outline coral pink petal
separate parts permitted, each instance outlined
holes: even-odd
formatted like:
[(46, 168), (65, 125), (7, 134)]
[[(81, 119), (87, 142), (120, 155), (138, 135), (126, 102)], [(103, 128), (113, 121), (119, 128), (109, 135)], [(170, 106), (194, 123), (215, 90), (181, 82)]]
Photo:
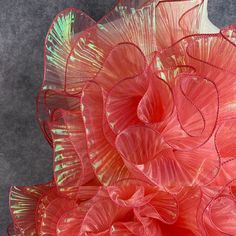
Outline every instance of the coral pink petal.
[(164, 143), (162, 137), (156, 132), (150, 128), (143, 126), (135, 126), (127, 129), (118, 135), (116, 142), (117, 149), (121, 154), (126, 164), (130, 171), (140, 178), (143, 178), (154, 183), (158, 185), (165, 186), (171, 185), (178, 180), (177, 175), (182, 172), (182, 171), (175, 159), (173, 150)]
[(171, 90), (168, 84), (163, 80), (159, 78), (152, 75), (152, 78), (150, 75), (149, 80), (149, 85), (148, 89), (138, 106), (137, 113), (139, 119), (145, 123), (158, 123), (163, 121), (169, 117), (173, 110), (174, 106), (173, 99), (173, 95)]
[(79, 200), (84, 201), (88, 200), (92, 198), (97, 194), (101, 187), (102, 186), (87, 185), (83, 185), (85, 186), (80, 186), (78, 193), (78, 196)]
[(53, 139), (54, 157), (53, 159), (54, 163), (54, 176), (58, 190), (63, 196), (73, 198), (77, 198), (78, 191), (79, 187), (94, 178), (93, 170), (88, 157), (86, 143), (85, 141), (86, 139), (82, 118), (80, 111), (72, 112), (61, 110), (57, 110), (54, 114), (54, 119), (51, 123), (52, 135)]
[(105, 199), (101, 199), (94, 204), (88, 211), (83, 221), (82, 227), (81, 228), (81, 232), (84, 233), (90, 233), (96, 235), (109, 235), (110, 228), (113, 223), (113, 222), (121, 220), (121, 221), (126, 219), (127, 214), (129, 214), (130, 210), (130, 208), (122, 207), (117, 205), (112, 201), (108, 199), (110, 198), (103, 198)]
[(175, 225), (180, 228), (188, 230), (193, 233), (192, 234), (200, 236), (200, 233), (198, 227), (198, 219), (199, 207), (202, 200), (202, 193), (200, 188), (198, 187), (186, 187), (178, 194), (177, 199), (177, 200), (179, 204), (179, 217)]
[(176, 159), (180, 165), (182, 169), (182, 171), (185, 171), (185, 176), (183, 176), (181, 180), (184, 185), (186, 186), (191, 185), (189, 186), (196, 185), (204, 185), (211, 182), (213, 180), (214, 180), (219, 172), (220, 168), (220, 160), (218, 154), (215, 149), (214, 146), (213, 140), (211, 139), (206, 143), (198, 148), (194, 149), (190, 151), (176, 151), (175, 154)]
[(178, 40), (189, 34), (201, 32), (201, 17), (203, 14), (202, 0), (190, 1), (185, 1), (185, 3), (179, 0), (175, 1), (160, 1), (156, 0), (154, 1), (148, 0), (146, 1), (142, 0), (132, 1), (122, 0), (117, 2), (112, 10), (106, 16), (101, 19), (91, 32), (90, 40), (94, 43), (94, 48), (98, 49), (103, 48), (102, 53), (98, 53), (100, 57), (103, 57), (107, 50), (122, 42), (132, 42), (140, 46), (141, 49), (147, 57), (151, 57), (150, 55), (156, 50), (168, 47)]
[(131, 78), (127, 78), (121, 81), (114, 86), (108, 94), (106, 105), (106, 114), (107, 120), (109, 124), (113, 131), (117, 134), (129, 126), (136, 124), (141, 124), (140, 120), (138, 119), (137, 112), (138, 105), (147, 88), (147, 79), (142, 75), (137, 77)]
[(117, 204), (124, 207), (139, 207), (144, 205), (151, 201), (158, 193), (158, 189), (153, 186), (152, 186), (145, 182), (141, 181), (137, 179), (128, 179), (126, 180), (120, 181), (113, 185), (106, 188), (111, 199)]
[(174, 114), (162, 134), (167, 142), (173, 147), (177, 149), (190, 149), (195, 148), (201, 145), (207, 141), (211, 136), (216, 126), (218, 116), (219, 104), (218, 92), (216, 88), (215, 84), (208, 80), (194, 75), (188, 75), (182, 74), (177, 78), (175, 93), (176, 111), (176, 115)]
[(65, 213), (61, 216), (57, 224), (57, 236), (68, 236), (66, 235), (74, 236), (78, 236), (84, 216), (86, 215), (84, 214), (83, 213), (83, 209), (79, 208), (72, 209), (72, 210)]
[[(103, 132), (106, 139), (114, 148), (115, 145), (116, 133), (114, 132), (109, 124), (107, 119), (106, 114), (105, 114), (104, 114), (103, 118)], [(106, 107), (105, 106), (104, 104), (104, 108)], [(104, 110), (104, 112), (105, 113), (105, 109)]]
[[(67, 95), (63, 94), (59, 96), (53, 92), (49, 92), (50, 94), (49, 96), (48, 91), (52, 90), (56, 91), (63, 92), (65, 87), (65, 75), (67, 60), (68, 55), (69, 55), (74, 43), (77, 34), (82, 31), (91, 26), (95, 23), (91, 18), (84, 13), (75, 9), (71, 8), (65, 10), (57, 15), (49, 29), (45, 42), (44, 57), (44, 80), (38, 95), (37, 102), (37, 117), (41, 125), (42, 129), (44, 133), (43, 125), (43, 121), (48, 120), (49, 116), (48, 111), (45, 104), (45, 95), (47, 98), (47, 106), (51, 108), (57, 106), (58, 109), (63, 107), (59, 107), (62, 103), (64, 107), (67, 100), (70, 100)], [(55, 100), (58, 98), (59, 100), (57, 105)]]
[(45, 208), (43, 214), (41, 223), (40, 228), (40, 235), (48, 235), (57, 236), (57, 225), (59, 220), (64, 213), (71, 210), (72, 209), (77, 207), (77, 205), (75, 201), (64, 198), (60, 198), (58, 197), (50, 202)]
[[(169, 48), (157, 53), (152, 65), (154, 69), (159, 70), (169, 69), (181, 65), (189, 65), (195, 68), (196, 71), (202, 78), (206, 78), (216, 84), (219, 98), (219, 120), (228, 119), (236, 115), (235, 102), (236, 102), (235, 83), (235, 55), (235, 45), (228, 41), (224, 35), (218, 34), (215, 34), (207, 37), (202, 35), (188, 37), (181, 40)], [(174, 77), (171, 84), (174, 84), (175, 80)], [(221, 58), (225, 58), (225, 60), (221, 60)], [(222, 56), (215, 56), (220, 55)]]
[(187, 65), (183, 65), (175, 66), (169, 68), (167, 67), (164, 68), (160, 67), (156, 67), (158, 66), (157, 61), (158, 63), (158, 57), (156, 54), (156, 57), (151, 65), (151, 68), (153, 72), (154, 72), (156, 76), (167, 82), (167, 83), (173, 90), (174, 86), (175, 88), (176, 82), (175, 78), (181, 74), (181, 73), (188, 74), (195, 74), (195, 68), (191, 66)]
[(138, 220), (136, 220), (132, 222), (120, 222), (113, 224), (111, 229), (110, 234), (113, 236), (118, 236), (122, 235), (133, 236), (144, 235), (144, 236), (148, 235), (163, 236), (160, 229), (159, 224), (158, 222), (150, 218), (141, 218)]
[(213, 223), (219, 231), (225, 234), (230, 235), (235, 235), (236, 229), (235, 220), (236, 222), (236, 200), (231, 197), (225, 197), (223, 196), (216, 199), (211, 206), (210, 212), (211, 214), (211, 219)]
[(94, 169), (96, 176), (100, 180), (102, 184), (108, 185), (112, 183), (116, 182), (120, 179), (127, 178), (131, 176), (123, 161), (120, 155), (114, 147), (109, 143), (104, 135), (103, 130), (103, 118), (104, 114), (103, 107), (104, 103), (101, 89), (96, 83), (91, 82), (84, 88), (81, 103), (82, 101), (82, 113), (84, 121), (86, 131), (87, 145), (89, 155), (91, 163)]
[(160, 134), (150, 128), (138, 126), (128, 128), (117, 137), (116, 144), (117, 148), (121, 154), (127, 166), (131, 172), (137, 175), (141, 178), (151, 181), (159, 186), (163, 186), (170, 189), (174, 188), (178, 188), (183, 185), (204, 184), (209, 182), (215, 177), (219, 170), (219, 159), (216, 151), (214, 151), (214, 146), (213, 141), (209, 142), (197, 149), (192, 150), (191, 152), (187, 151), (175, 151), (165, 143)]
[(51, 117), (54, 111), (58, 109), (73, 110), (78, 109), (80, 105), (80, 102), (78, 98), (80, 96), (74, 96), (66, 93), (62, 91), (52, 90), (48, 89), (46, 92), (45, 90), (44, 99), (45, 108), (47, 112), (49, 117)]
[(224, 161), (222, 161), (221, 166), (219, 173), (211, 185), (224, 186), (231, 181), (235, 179), (236, 179), (236, 158), (224, 158)]
[(179, 206), (179, 215), (177, 221), (173, 224), (171, 225), (161, 224), (161, 228), (163, 233), (163, 235), (175, 235), (198, 236), (202, 236), (202, 229), (198, 223), (198, 213), (202, 197), (201, 189), (198, 187), (186, 187), (176, 196)]
[[(156, 6), (155, 2), (150, 2), (148, 5), (148, 1), (141, 0), (133, 1), (121, 0), (117, 1), (112, 10), (98, 22), (98, 24), (91, 31), (90, 40), (94, 43), (94, 47), (98, 50), (102, 48), (101, 52), (98, 53), (100, 59), (106, 57), (108, 51), (114, 47), (118, 44), (124, 42), (130, 42), (135, 44), (140, 45), (141, 49), (145, 55), (149, 56), (157, 49), (156, 38), (156, 27), (157, 23), (155, 19), (156, 17)], [(145, 5), (147, 2), (147, 7), (141, 8), (141, 6)]]
[(216, 192), (215, 196), (210, 198), (208, 196), (208, 201), (203, 212), (203, 214), (202, 221), (205, 228), (205, 232), (207, 232), (209, 236), (218, 235), (231, 235), (231, 236), (235, 235), (235, 223), (236, 211), (235, 184), (235, 180), (232, 181), (230, 181), (222, 190), (222, 186), (218, 187), (218, 192)]
[[(182, 38), (187, 35), (190, 35), (195, 33), (199, 33), (201, 30), (201, 18), (203, 14), (203, 6), (202, 8), (203, 0), (187, 1), (183, 4), (183, 1), (178, 0), (172, 1), (166, 0), (168, 1), (161, 1), (157, 4), (156, 15), (157, 19), (155, 20), (158, 22), (157, 27), (157, 32), (156, 36), (157, 44), (160, 48), (166, 48), (170, 46), (174, 43)], [(164, 34), (167, 37), (163, 37)]]
[(83, 176), (81, 176), (81, 185), (87, 184), (91, 181), (93, 181), (95, 177), (92, 166), (90, 162), (87, 150), (86, 136), (81, 110), (76, 110), (78, 111), (68, 112), (62, 111), (62, 117), (64, 120), (66, 126), (69, 133), (69, 137), (74, 148), (78, 155), (81, 160), (83, 171)]
[(236, 134), (236, 119), (230, 119), (232, 120), (227, 120), (222, 123), (218, 129), (216, 133), (215, 140), (216, 147), (219, 154), (221, 158), (236, 158), (236, 146), (235, 142)]
[[(220, 103), (220, 119), (226, 119), (230, 118), (236, 114), (235, 105), (236, 98), (235, 91), (235, 79), (234, 79), (236, 71), (234, 66), (236, 59), (235, 54), (236, 56), (236, 45), (232, 43), (226, 34), (231, 31), (227, 28), (222, 30), (221, 34), (217, 34), (206, 37), (204, 35), (193, 38), (191, 44), (186, 44), (185, 49), (188, 56), (185, 60), (196, 68), (197, 72), (203, 77), (207, 78), (215, 83), (217, 87), (219, 93)], [(181, 42), (180, 45), (184, 46)], [(224, 57), (224, 60), (220, 59)], [(232, 35), (232, 29), (231, 32)]]
[(158, 192), (154, 198), (147, 204), (136, 209), (136, 210), (141, 217), (146, 217), (155, 219), (160, 221), (166, 224), (171, 224), (175, 223), (178, 217), (178, 204), (176, 200), (172, 195), (167, 192), (162, 191), (158, 191)]
[(146, 66), (146, 61), (145, 57), (140, 49), (135, 45), (131, 43), (121, 43), (114, 47), (109, 53), (101, 69), (96, 76), (95, 81), (105, 90), (103, 91), (109, 92), (115, 84), (123, 79), (137, 76), (142, 74)]
[[(190, 58), (190, 60), (200, 71), (204, 69), (203, 65), (206, 64), (219, 69), (223, 71), (227, 71), (229, 72), (236, 73), (236, 70), (234, 65), (236, 58), (235, 52), (236, 50), (236, 45), (231, 42), (231, 41), (226, 39), (223, 35), (217, 34), (208, 37), (202, 36), (197, 37), (188, 47), (186, 52)], [(199, 68), (201, 65), (202, 64), (203, 69)], [(214, 80), (216, 83), (217, 84), (217, 80)], [(221, 59), (224, 58), (224, 60)]]
[(46, 185), (41, 185), (25, 187), (12, 187), (10, 191), (9, 198), (10, 209), (13, 220), (15, 226), (22, 234), (27, 235), (36, 234), (37, 230), (36, 223), (35, 219), (37, 214), (37, 206), (39, 201), (41, 197), (49, 191), (51, 187), (51, 184), (44, 184)]
[(73, 209), (68, 211), (62, 215), (61, 216), (57, 224), (57, 236), (68, 236), (68, 235), (72, 236), (76, 236), (81, 235), (80, 232), (83, 221), (85, 216), (86, 216), (87, 212), (90, 208), (92, 206), (93, 202), (92, 200), (88, 200), (90, 201), (85, 201), (80, 203), (77, 207)]
[(120, 223), (116, 223), (112, 225), (110, 232), (110, 236), (118, 236), (122, 235), (129, 236), (134, 236), (138, 235), (140, 226), (142, 227), (142, 225), (138, 222), (124, 222)]
[(36, 222), (38, 236), (39, 235), (41, 234), (41, 226), (45, 216), (44, 214), (45, 214), (46, 209), (51, 203), (52, 202), (59, 197), (57, 193), (57, 192), (56, 188), (52, 188), (54, 189), (51, 189), (39, 199), (37, 206)]

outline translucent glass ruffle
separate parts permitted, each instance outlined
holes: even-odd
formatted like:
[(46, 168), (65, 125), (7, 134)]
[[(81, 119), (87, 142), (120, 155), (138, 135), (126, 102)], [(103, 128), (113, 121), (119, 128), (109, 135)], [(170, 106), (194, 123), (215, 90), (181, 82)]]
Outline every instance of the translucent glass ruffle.
[(156, 0), (119, 0), (106, 16), (96, 22), (84, 13), (75, 9), (68, 9), (57, 15), (49, 30), (45, 43), (45, 58), (44, 79), (37, 98), (37, 117), (41, 128), (53, 151), (53, 180), (49, 183), (33, 186), (11, 187), (9, 203), (13, 222), (8, 229), (8, 235), (99, 236), (156, 236), (182, 235), (201, 236), (213, 236), (236, 235), (236, 146), (234, 141), (236, 130), (236, 25), (219, 30), (211, 24), (207, 17), (207, 2), (203, 0), (160, 1)]

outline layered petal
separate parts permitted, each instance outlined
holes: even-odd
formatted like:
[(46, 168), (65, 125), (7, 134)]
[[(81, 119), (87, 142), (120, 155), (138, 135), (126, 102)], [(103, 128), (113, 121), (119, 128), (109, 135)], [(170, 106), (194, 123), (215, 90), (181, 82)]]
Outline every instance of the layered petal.
[(66, 235), (74, 236), (78, 236), (81, 228), (82, 223), (86, 214), (88, 210), (91, 205), (88, 203), (84, 203), (84, 204), (66, 212), (67, 213), (62, 214), (57, 224), (57, 235), (60, 236), (68, 236)]
[(169, 118), (174, 108), (174, 104), (172, 91), (168, 84), (163, 80), (160, 78), (150, 75), (153, 77), (149, 77), (149, 85), (147, 90), (145, 94), (141, 100), (138, 106), (137, 111), (138, 118), (145, 123), (159, 123)]
[(210, 235), (234, 235), (236, 230), (235, 219), (236, 215), (235, 214), (236, 210), (235, 191), (235, 180), (233, 180), (226, 185), (223, 190), (219, 191), (219, 194), (215, 197), (209, 201), (209, 203), (205, 209), (203, 215), (203, 221), (205, 228), (205, 232), (209, 234)]
[(47, 184), (43, 185), (39, 185), (26, 187), (12, 187), (10, 191), (9, 201), (11, 214), (15, 225), (16, 232), (19, 232), (24, 235), (35, 235), (37, 231), (36, 226), (37, 206), (39, 201), (51, 188), (51, 184)]
[(158, 193), (158, 188), (149, 184), (146, 182), (136, 179), (126, 179), (121, 181), (120, 181), (111, 186), (107, 187), (107, 190), (110, 197), (115, 203), (121, 206), (126, 207), (134, 207), (132, 208), (139, 207), (145, 205), (153, 199)]
[(147, 204), (137, 208), (136, 210), (138, 214), (142, 217), (146, 217), (151, 218), (157, 220), (166, 224), (174, 224), (176, 221), (178, 217), (179, 212), (178, 211), (178, 204), (174, 196), (167, 192), (163, 191), (157, 191), (157, 193), (155, 197), (151, 199), (151, 201)]
[(220, 165), (218, 156), (216, 151), (214, 151), (214, 144), (212, 140), (199, 148), (191, 151), (178, 151), (174, 150), (164, 142), (163, 137), (154, 130), (150, 128), (142, 126), (135, 127), (131, 127), (122, 132), (117, 138), (116, 142), (116, 146), (123, 158), (126, 165), (133, 174), (152, 182), (156, 185), (171, 189), (175, 191), (183, 186), (209, 183), (218, 173)]
[(163, 232), (163, 235), (175, 235), (202, 236), (202, 229), (200, 228), (199, 221), (198, 217), (199, 209), (201, 203), (202, 197), (201, 189), (198, 187), (186, 187), (176, 196), (179, 206), (179, 216), (176, 222), (172, 225), (167, 225), (161, 224), (161, 228)]
[(232, 120), (227, 120), (222, 123), (218, 129), (216, 133), (215, 140), (216, 147), (219, 154), (221, 158), (236, 158), (236, 146), (234, 141), (236, 136), (235, 131), (236, 133), (236, 120), (234, 119), (230, 119)]
[(108, 185), (112, 183), (116, 182), (121, 179), (130, 177), (130, 174), (123, 161), (120, 155), (115, 148), (109, 143), (104, 135), (103, 128), (103, 124), (104, 110), (103, 108), (104, 104), (103, 100), (102, 91), (100, 87), (95, 83), (91, 82), (86, 85), (83, 91), (81, 103), (82, 103), (82, 111), (83, 119), (86, 131), (87, 146), (90, 159), (92, 165), (94, 169), (96, 176), (100, 180), (102, 184)]
[[(130, 0), (122, 0), (117, 2), (109, 13), (103, 17), (92, 27), (79, 37), (76, 41), (74, 46), (71, 51), (67, 61), (66, 79), (71, 86), (67, 86), (69, 92), (79, 91), (82, 87), (84, 81), (89, 78), (92, 79), (102, 67), (108, 55), (113, 48), (120, 44), (125, 42), (137, 45), (144, 53), (144, 54), (150, 62), (155, 51), (161, 49), (168, 47), (178, 40), (188, 35), (204, 31), (203, 26), (209, 25), (206, 12), (206, 4), (203, 0), (185, 1), (185, 4), (181, 1), (160, 1), (140, 0), (136, 1)], [(203, 21), (203, 16), (206, 18)]]
[[(188, 46), (187, 51), (190, 63), (194, 65), (198, 72), (203, 76), (214, 82), (216, 84), (219, 94), (219, 102), (220, 106), (219, 113), (219, 117), (221, 120), (229, 118), (236, 115), (235, 108), (235, 103), (236, 99), (235, 94), (235, 73), (236, 73), (234, 64), (235, 64), (236, 59), (235, 55), (236, 49), (235, 45), (227, 38), (221, 34), (217, 34), (209, 37), (204, 36), (200, 36), (197, 38)], [(227, 31), (229, 29), (224, 29), (223, 32)], [(221, 59), (224, 58), (224, 60)]]
[(128, 219), (130, 219), (129, 218), (130, 213), (132, 217), (132, 213), (129, 208), (123, 207), (117, 205), (112, 201), (108, 198), (106, 200), (106, 198), (98, 201), (89, 209), (83, 221), (82, 227), (81, 228), (81, 232), (84, 233), (98, 235), (109, 235), (111, 225), (116, 221), (120, 221)]
[(218, 174), (214, 180), (211, 184), (212, 186), (216, 185), (217, 186), (224, 186), (231, 181), (235, 179), (236, 179), (236, 158), (224, 158), (224, 161), (221, 161), (221, 167)]
[(63, 110), (57, 110), (54, 114), (54, 120), (51, 124), (52, 135), (53, 139), (54, 157), (54, 176), (55, 180), (58, 190), (63, 196), (73, 198), (77, 198), (78, 193), (80, 185), (82, 185), (93, 179), (94, 175), (92, 167), (90, 163), (87, 151), (86, 142), (86, 138), (82, 118), (80, 111), (71, 112), (67, 112)]
[(137, 45), (130, 43), (120, 43), (115, 46), (109, 53), (103, 64), (101, 69), (97, 75), (95, 81), (100, 84), (103, 89), (108, 92), (115, 84), (123, 79), (128, 78), (134, 77), (142, 74), (146, 67), (146, 59), (143, 53)]
[(109, 124), (113, 131), (117, 134), (129, 126), (143, 123), (139, 119), (137, 114), (137, 110), (140, 102), (147, 89), (147, 85), (148, 83), (146, 78), (143, 75), (132, 78), (127, 78), (121, 81), (114, 86), (110, 91), (107, 98), (106, 103), (106, 114), (107, 120)]
[(216, 127), (217, 123), (219, 108), (219, 98), (218, 91), (215, 84), (208, 80), (195, 75), (184, 74), (180, 74), (176, 79), (176, 86), (174, 91), (176, 108), (176, 114), (174, 114), (163, 131), (162, 134), (167, 142), (173, 147), (177, 149), (190, 149), (198, 147), (206, 142), (212, 135)]
[(53, 200), (47, 205), (46, 206), (43, 212), (42, 211), (43, 214), (40, 226), (40, 231), (39, 235), (48, 235), (57, 236), (57, 225), (61, 217), (65, 212), (69, 211), (77, 206), (77, 203), (73, 200), (71, 200), (64, 198), (57, 197), (57, 198)]
[[(37, 102), (37, 116), (43, 130), (50, 143), (50, 137), (48, 137), (43, 128), (44, 122), (48, 120), (50, 115), (51, 110), (47, 110), (52, 107), (62, 108), (65, 106), (71, 106), (66, 102), (70, 100), (66, 93), (62, 93), (65, 91), (65, 73), (67, 61), (67, 58), (76, 40), (78, 33), (93, 25), (94, 21), (88, 16), (84, 13), (76, 9), (70, 8), (58, 14), (51, 25), (46, 38), (45, 42), (44, 59), (45, 63), (44, 70), (44, 80), (38, 95)], [(58, 104), (55, 102), (58, 98), (58, 94), (60, 94), (60, 101)]]
[(220, 197), (213, 201), (214, 202), (211, 207), (211, 218), (212, 222), (220, 232), (221, 232), (228, 235), (234, 235), (236, 230), (235, 222), (236, 218), (236, 204), (235, 199), (234, 199), (230, 197)]

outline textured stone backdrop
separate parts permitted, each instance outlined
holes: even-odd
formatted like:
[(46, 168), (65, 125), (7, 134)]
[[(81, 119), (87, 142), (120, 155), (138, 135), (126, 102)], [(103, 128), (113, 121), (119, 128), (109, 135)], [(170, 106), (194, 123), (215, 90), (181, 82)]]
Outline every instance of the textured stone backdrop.
[[(0, 0), (0, 236), (6, 235), (5, 229), (10, 221), (8, 210), (8, 193), (10, 185), (30, 185), (51, 180), (51, 152), (47, 144), (39, 130), (35, 117), (35, 100), (43, 75), (43, 44), (46, 33), (55, 15), (62, 10), (68, 7), (75, 7), (84, 11), (96, 20), (103, 16), (112, 6), (116, 0), (7, 0)], [(209, 0), (209, 10), (210, 18), (219, 28), (231, 23), (236, 23), (236, 0)]]

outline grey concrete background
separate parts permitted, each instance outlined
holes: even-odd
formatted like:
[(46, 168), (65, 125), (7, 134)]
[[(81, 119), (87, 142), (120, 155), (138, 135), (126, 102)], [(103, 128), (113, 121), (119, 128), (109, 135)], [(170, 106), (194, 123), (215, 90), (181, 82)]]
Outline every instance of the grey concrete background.
[[(112, 6), (116, 0), (0, 0), (0, 236), (6, 235), (5, 229), (10, 221), (8, 210), (8, 190), (11, 185), (30, 185), (50, 180), (51, 176), (51, 152), (38, 127), (35, 117), (35, 103), (36, 95), (43, 77), (43, 43), (48, 29), (55, 15), (60, 11), (68, 7), (75, 7), (84, 11), (96, 20), (103, 16)], [(231, 23), (236, 24), (236, 0), (209, 0), (209, 10), (210, 18), (219, 28)]]

